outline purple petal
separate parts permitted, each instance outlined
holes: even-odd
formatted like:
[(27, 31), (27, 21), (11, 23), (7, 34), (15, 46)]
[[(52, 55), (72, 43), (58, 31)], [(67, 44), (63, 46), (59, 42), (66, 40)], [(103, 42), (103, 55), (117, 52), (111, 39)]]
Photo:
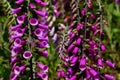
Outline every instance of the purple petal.
[(29, 59), (33, 56), (32, 55), (31, 51), (25, 51), (23, 55), (23, 56), (25, 59)]
[(19, 8), (12, 9), (12, 14), (15, 14), (20, 12), (22, 8), (21, 7), (17, 7)]
[(34, 26), (38, 25), (38, 20), (35, 18), (30, 18), (30, 20), (29, 21), (32, 26)]

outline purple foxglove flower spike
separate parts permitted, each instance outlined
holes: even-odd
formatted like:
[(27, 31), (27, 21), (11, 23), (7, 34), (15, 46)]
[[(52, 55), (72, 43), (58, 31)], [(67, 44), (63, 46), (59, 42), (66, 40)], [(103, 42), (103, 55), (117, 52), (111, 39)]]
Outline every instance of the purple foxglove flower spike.
[(105, 74), (104, 73), (104, 78), (105, 76), (106, 80), (115, 80), (115, 79), (113, 75)]
[(24, 14), (22, 15), (17, 17), (17, 22), (20, 24), (24, 23), (26, 16), (26, 14)]
[(38, 20), (35, 18), (30, 18), (29, 23), (33, 26), (37, 26), (38, 24)]
[(82, 58), (80, 60), (79, 64), (79, 68), (82, 72), (83, 71), (86, 69), (86, 59), (83, 55)]
[(109, 67), (114, 68), (115, 67), (115, 63), (110, 62), (112, 61), (107, 60), (106, 63)]
[(21, 7), (17, 7), (19, 8), (12, 9), (12, 14), (15, 14), (20, 12), (22, 8)]
[(38, 15), (42, 17), (44, 17), (48, 15), (47, 12), (43, 11), (35, 10), (35, 13)]
[(23, 0), (18, 0), (14, 2), (16, 3), (15, 4), (19, 5), (23, 3), (25, 1)]
[(29, 6), (31, 9), (35, 9), (37, 7), (32, 3), (30, 3)]
[(25, 59), (29, 59), (33, 56), (32, 55), (31, 51), (25, 51), (23, 55), (23, 56)]

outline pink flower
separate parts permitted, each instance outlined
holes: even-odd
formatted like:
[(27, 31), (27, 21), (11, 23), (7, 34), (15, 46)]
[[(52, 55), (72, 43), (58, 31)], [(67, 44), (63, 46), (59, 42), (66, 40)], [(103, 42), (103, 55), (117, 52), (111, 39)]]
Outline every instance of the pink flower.
[(29, 59), (33, 56), (32, 55), (31, 51), (25, 51), (23, 55), (23, 56), (25, 59)]
[(17, 7), (19, 8), (12, 9), (12, 14), (15, 14), (20, 12), (22, 8), (21, 7)]
[(29, 23), (33, 26), (37, 26), (38, 24), (38, 20), (35, 18), (30, 18)]

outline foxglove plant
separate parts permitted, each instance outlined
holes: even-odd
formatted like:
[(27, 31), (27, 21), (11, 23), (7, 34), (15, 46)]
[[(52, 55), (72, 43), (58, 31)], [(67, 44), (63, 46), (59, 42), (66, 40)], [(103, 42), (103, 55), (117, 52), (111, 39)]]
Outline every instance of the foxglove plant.
[[(67, 61), (67, 65), (66, 65), (63, 66), (67, 68), (65, 75), (65, 77), (62, 77), (60, 71), (58, 71), (58, 79), (63, 78), (66, 80), (75, 80), (82, 79), (99, 80), (103, 79), (110, 80), (115, 80), (114, 76), (107, 73), (101, 73), (101, 70), (103, 70), (105, 66), (104, 64), (108, 65), (109, 67), (114, 68), (115, 66), (115, 64), (110, 61), (103, 58), (101, 53), (104, 51), (106, 51), (106, 47), (105, 46), (102, 42), (103, 28), (102, 30), (103, 18), (101, 2), (100, 0), (95, 1), (91, 0), (84, 0), (86, 1), (80, 0), (81, 1), (77, 0), (76, 1), (72, 0), (70, 3), (71, 10), (69, 11), (72, 11), (71, 18), (68, 23), (70, 24), (69, 27), (70, 27), (68, 32), (69, 38), (70, 39), (69, 42), (68, 46), (65, 47), (67, 47), (67, 51), (62, 52), (62, 53), (60, 57), (61, 60), (63, 60), (63, 63), (66, 64)], [(97, 11), (97, 10), (100, 12), (96, 12), (100, 14), (93, 14), (92, 10)], [(84, 6), (80, 9), (80, 5)], [(60, 51), (63, 51), (65, 49), (60, 49)], [(67, 19), (64, 21), (68, 21)], [(66, 3), (69, 4), (69, 2)], [(84, 5), (81, 4), (85, 3), (84, 4)], [(95, 7), (97, 7), (96, 8), (92, 8)], [(99, 6), (99, 9), (96, 9), (98, 8)], [(64, 55), (62, 55), (63, 54), (64, 52)], [(95, 4), (96, 3), (98, 4)]]
[[(37, 77), (43, 80), (48, 80), (48, 75), (47, 75), (49, 68), (47, 65), (45, 65), (39, 61), (36, 60), (40, 58), (35, 56), (39, 55), (41, 58), (42, 56), (46, 58), (48, 57), (47, 47), (48, 49), (49, 47), (48, 41), (49, 43), (48, 36), (48, 27), (46, 19), (47, 19), (48, 15), (45, 9), (45, 6), (47, 6), (47, 3), (42, 1), (43, 0), (38, 0), (32, 1), (30, 0), (26, 1), (22, 0), (18, 0), (14, 2), (17, 6), (17, 8), (13, 8), (11, 13), (14, 15), (16, 15), (16, 21), (13, 27), (12, 25), (9, 30), (10, 36), (9, 41), (11, 44), (10, 48), (11, 52), (11, 62), (10, 62), (12, 69), (10, 76), (10, 80), (16, 80), (21, 76), (25, 76), (31, 77), (31, 80), (33, 80), (37, 79)], [(26, 74), (26, 76), (25, 74), (26, 71), (27, 73), (29, 69), (30, 71), (30, 76)], [(41, 5), (42, 10), (38, 10)], [(38, 70), (35, 70), (35, 68), (38, 68)], [(28, 70), (25, 68), (29, 68)], [(34, 14), (35, 12), (36, 16)], [(29, 60), (29, 64), (28, 62)], [(25, 4), (26, 3), (28, 4)], [(37, 6), (38, 5), (40, 6)], [(36, 53), (38, 54), (35, 54)]]

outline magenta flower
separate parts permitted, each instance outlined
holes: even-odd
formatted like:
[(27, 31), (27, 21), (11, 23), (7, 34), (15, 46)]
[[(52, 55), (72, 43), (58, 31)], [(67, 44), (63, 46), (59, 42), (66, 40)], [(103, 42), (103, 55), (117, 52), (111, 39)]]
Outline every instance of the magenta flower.
[(11, 51), (11, 56), (13, 57), (20, 53), (22, 50), (22, 48), (20, 47), (13, 47)]
[(72, 44), (68, 47), (68, 52), (74, 51), (73, 50), (75, 46), (76, 45)]
[(14, 31), (21, 27), (21, 24), (17, 24), (19, 25), (11, 26), (10, 29), (12, 31)]
[(86, 69), (86, 77), (88, 80), (91, 76), (90, 73), (88, 69)]
[(109, 67), (114, 68), (115, 67), (115, 63), (110, 62), (112, 61), (107, 60), (106, 63)]
[(46, 6), (47, 4), (46, 3), (41, 1), (42, 0), (35, 0), (35, 2), (39, 4), (41, 6)]
[(115, 80), (115, 79), (113, 75), (105, 74), (104, 73), (104, 78), (105, 76), (106, 80)]
[(43, 65), (42, 63), (38, 62), (37, 61), (37, 66), (41, 69), (42, 69), (43, 72), (48, 72), (48, 68), (49, 69), (47, 65)]
[(45, 51), (38, 53), (40, 56), (43, 56), (47, 58), (48, 56), (48, 51), (45, 50)]
[(10, 75), (10, 80), (17, 80), (18, 75), (16, 75), (13, 71)]
[(89, 70), (90, 74), (94, 77), (97, 77), (98, 76), (98, 72), (95, 70), (91, 68)]
[(82, 40), (80, 37), (78, 39), (77, 37), (76, 44), (76, 45), (80, 45)]
[(12, 9), (12, 14), (15, 14), (20, 12), (22, 8), (21, 7), (17, 7), (19, 8)]
[(22, 37), (26, 29), (27, 28), (21, 28), (23, 29), (20, 28), (16, 28), (18, 29), (14, 32), (14, 36), (18, 37)]
[(39, 43), (38, 46), (40, 48), (49, 48), (49, 45), (47, 41), (43, 41)]
[(25, 51), (23, 55), (23, 56), (25, 59), (29, 59), (33, 56), (32, 55), (31, 51)]
[(32, 3), (30, 3), (29, 6), (31, 9), (35, 9), (37, 7)]
[(77, 54), (78, 54), (79, 49), (80, 48), (76, 47), (74, 48), (72, 53), (76, 55)]
[(48, 26), (44, 24), (38, 24), (39, 28), (46, 29), (48, 29)]
[(35, 13), (40, 16), (43, 17), (47, 16), (47, 12), (43, 11), (35, 10)]
[(101, 50), (104, 51), (106, 50), (106, 48), (104, 44), (101, 45)]
[(26, 15), (27, 14), (23, 14), (23, 15), (17, 17), (17, 22), (20, 24), (24, 23)]
[(38, 24), (38, 20), (35, 18), (30, 18), (29, 23), (33, 26), (37, 26)]
[(18, 0), (14, 2), (16, 3), (15, 4), (19, 5), (23, 3), (25, 1), (23, 0)]
[(81, 11), (81, 15), (84, 16), (86, 13), (85, 9), (83, 8)]
[(103, 62), (102, 58), (98, 58), (98, 67), (101, 68), (103, 67)]
[(79, 64), (79, 68), (82, 72), (83, 71), (86, 69), (86, 59), (83, 55), (82, 58), (80, 60)]
[(48, 75), (45, 73), (36, 72), (36, 75), (40, 78), (42, 78), (42, 80), (48, 80)]
[(21, 47), (24, 42), (24, 41), (19, 38), (16, 38), (14, 42), (14, 46), (19, 47)]
[(70, 65), (73, 66), (75, 65), (78, 59), (78, 56), (71, 56), (70, 59)]

